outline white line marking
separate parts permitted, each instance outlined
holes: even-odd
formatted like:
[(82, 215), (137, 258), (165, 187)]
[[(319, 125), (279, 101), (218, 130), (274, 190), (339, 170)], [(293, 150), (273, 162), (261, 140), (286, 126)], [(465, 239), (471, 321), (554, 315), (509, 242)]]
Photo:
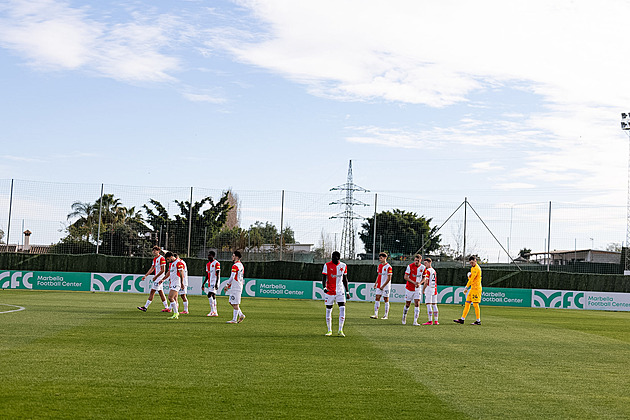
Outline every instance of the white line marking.
[(20, 311), (25, 310), (25, 307), (18, 306), (16, 305), (4, 304), (0, 303), (0, 305), (10, 306), (18, 308), (19, 309), (8, 310), (10, 311), (4, 311), (0, 312), (0, 314), (2, 314), (7, 313)]

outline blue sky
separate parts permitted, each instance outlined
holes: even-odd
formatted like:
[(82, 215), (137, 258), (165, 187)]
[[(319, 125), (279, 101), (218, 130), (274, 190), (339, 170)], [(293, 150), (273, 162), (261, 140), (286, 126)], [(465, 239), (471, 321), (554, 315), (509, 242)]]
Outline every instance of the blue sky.
[(624, 207), (627, 197), (628, 140), (619, 128), (620, 112), (630, 111), (630, 91), (627, 87), (627, 20), (630, 4), (623, 1), (472, 1), (278, 1), (100, 1), (8, 0), (0, 3), (0, 144), (0, 179), (140, 185), (195, 186), (218, 189), (323, 192), (345, 181), (348, 160), (352, 158), (356, 182), (372, 191), (415, 198), (459, 202), (466, 196), (481, 203), (566, 202)]

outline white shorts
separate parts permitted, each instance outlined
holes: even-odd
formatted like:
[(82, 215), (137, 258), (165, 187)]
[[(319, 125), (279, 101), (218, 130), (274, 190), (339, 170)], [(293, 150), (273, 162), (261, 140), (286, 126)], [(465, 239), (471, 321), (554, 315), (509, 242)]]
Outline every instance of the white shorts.
[(233, 305), (234, 304), (239, 304), (241, 303), (241, 299), (242, 291), (238, 291), (238, 292), (229, 294), (229, 303)]
[(438, 295), (432, 292), (430, 293), (425, 293), (425, 304), (437, 304), (438, 302)]
[(420, 300), (420, 292), (419, 290), (411, 291), (407, 289), (405, 289), (405, 300), (406, 302), (410, 302), (416, 300)]
[(375, 295), (379, 295), (383, 297), (389, 298), (391, 289), (391, 287), (387, 287), (386, 289), (375, 288)]
[(341, 293), (343, 294), (337, 294), (333, 295), (325, 294), (325, 305), (327, 306), (331, 306), (336, 302), (339, 306), (339, 303), (344, 303), (346, 302), (346, 298), (345, 293)]
[(216, 295), (219, 293), (217, 288), (212, 288), (211, 286), (208, 290), (208, 293), (214, 293)]
[(184, 286), (183, 290), (180, 286), (180, 284), (171, 284), (169, 290), (172, 291), (176, 291), (179, 293), (177, 294), (183, 295), (187, 294), (187, 284), (184, 284)]
[(158, 280), (152, 282), (151, 290), (160, 291), (164, 290), (163, 289), (163, 282), (161, 282)]

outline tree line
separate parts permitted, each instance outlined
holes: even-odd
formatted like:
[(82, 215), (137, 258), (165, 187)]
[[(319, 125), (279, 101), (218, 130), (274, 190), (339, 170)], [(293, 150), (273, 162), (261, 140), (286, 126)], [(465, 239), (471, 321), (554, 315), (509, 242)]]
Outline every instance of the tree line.
[[(210, 196), (194, 202), (174, 200), (178, 213), (170, 215), (165, 206), (157, 200), (151, 199), (139, 209), (135, 207), (128, 207), (112, 194), (104, 194), (93, 202), (74, 201), (67, 217), (69, 224), (63, 229), (65, 236), (50, 248), (50, 253), (69, 253), (73, 254), (96, 253), (97, 247), (100, 254), (123, 256), (151, 256), (150, 251), (154, 244), (187, 256), (190, 239), (190, 256), (196, 256), (205, 249), (213, 248), (220, 250), (246, 249), (255, 250), (265, 244), (270, 244), (275, 247), (280, 247), (280, 233), (274, 224), (267, 222), (256, 222), (247, 229), (242, 228), (234, 223), (227, 225), (230, 212), (235, 212), (238, 203), (230, 191), (226, 191), (217, 201)], [(283, 244), (295, 242), (294, 232), (289, 226), (283, 229)]]

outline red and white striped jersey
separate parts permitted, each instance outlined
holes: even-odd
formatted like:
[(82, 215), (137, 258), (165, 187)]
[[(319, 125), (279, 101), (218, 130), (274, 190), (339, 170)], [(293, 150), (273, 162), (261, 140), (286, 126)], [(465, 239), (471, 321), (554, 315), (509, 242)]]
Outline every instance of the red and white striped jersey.
[(343, 276), (347, 274), (347, 268), (346, 263), (340, 262), (336, 265), (331, 261), (325, 264), (323, 268), (322, 274), (327, 275), (326, 285), (327, 293), (328, 295), (345, 294), (345, 289), (343, 283)]
[[(162, 279), (166, 273), (166, 261), (164, 257), (160, 255), (159, 255), (153, 259), (152, 265), (154, 269), (154, 281), (156, 281)], [(164, 272), (159, 278), (158, 276), (158, 275), (164, 266)]]
[(239, 261), (234, 263), (231, 270), (231, 274), (230, 279), (228, 283), (230, 285), (229, 287), (232, 292), (237, 291), (235, 292), (242, 291), (244, 287), (244, 265)]
[(215, 260), (211, 261), (213, 262), (208, 262), (206, 265), (207, 278), (208, 282), (208, 287), (215, 287), (215, 283), (217, 282), (217, 271), (220, 270), (220, 265), (219, 261)]
[[(405, 274), (408, 274), (409, 278), (414, 281), (418, 282), (422, 280), (422, 276), (425, 270), (425, 266), (421, 264), (421, 265), (417, 267), (415, 263), (411, 263), (406, 269)], [(416, 291), (416, 286), (408, 281), (406, 283), (406, 289), (412, 291)]]
[[(387, 281), (389, 275), (393, 273), (393, 271), (392, 266), (388, 263), (384, 264), (379, 264), (378, 268), (377, 269), (377, 288), (382, 288), (385, 284)], [(388, 285), (392, 283), (390, 281), (390, 283)]]
[(437, 274), (434, 268), (428, 268), (424, 271), (423, 278), (427, 281), (427, 285), (425, 291), (425, 293), (437, 294)]

